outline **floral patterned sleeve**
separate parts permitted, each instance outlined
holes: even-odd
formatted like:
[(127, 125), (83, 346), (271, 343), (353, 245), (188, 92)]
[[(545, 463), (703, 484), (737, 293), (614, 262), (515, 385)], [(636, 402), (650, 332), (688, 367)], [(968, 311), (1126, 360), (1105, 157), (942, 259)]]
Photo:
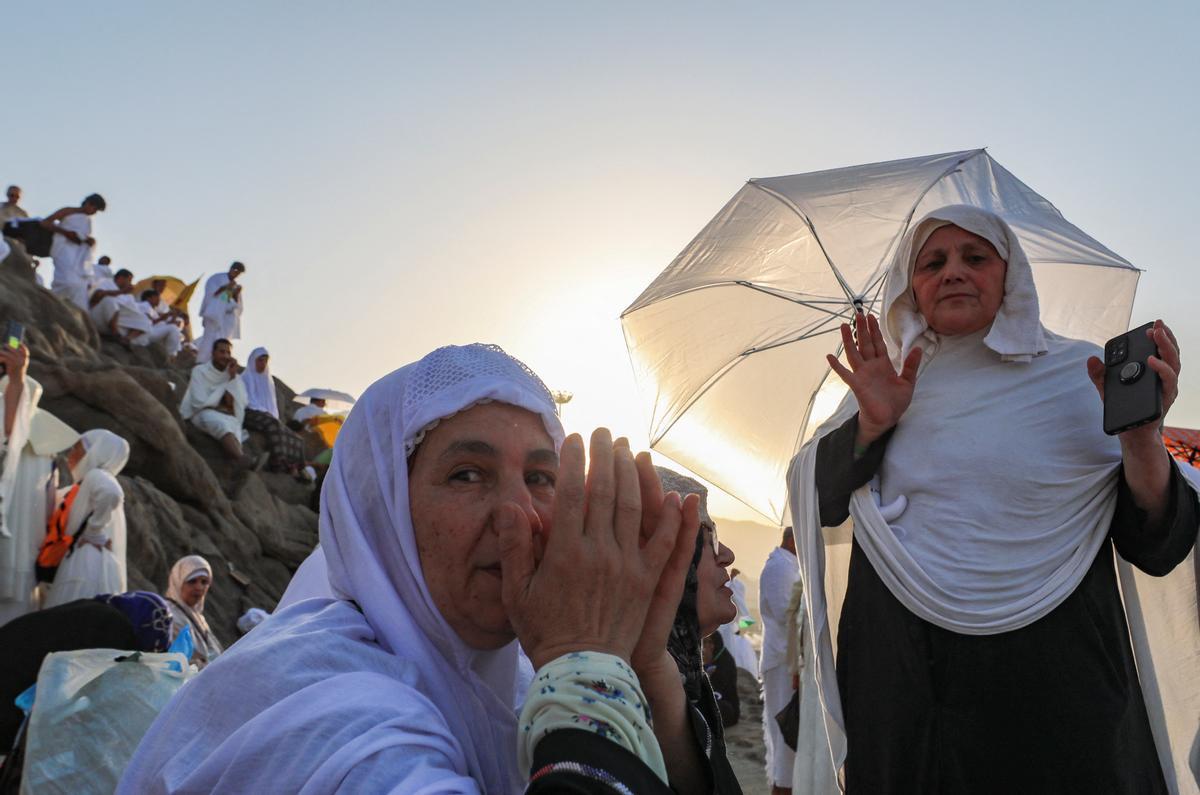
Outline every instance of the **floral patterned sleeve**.
[(652, 728), (649, 706), (634, 672), (621, 658), (606, 654), (579, 652), (561, 656), (541, 668), (532, 682), (520, 718), (519, 763), (530, 772), (529, 793), (668, 792), (665, 764)]

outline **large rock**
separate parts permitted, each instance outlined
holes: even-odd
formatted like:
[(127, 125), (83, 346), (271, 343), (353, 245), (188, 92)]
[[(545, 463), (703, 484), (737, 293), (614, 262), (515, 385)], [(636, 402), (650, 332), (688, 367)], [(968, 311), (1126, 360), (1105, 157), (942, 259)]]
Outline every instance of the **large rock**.
[[(102, 427), (119, 434), (131, 443), (130, 461), (119, 479), (126, 494), (129, 587), (165, 591), (169, 567), (187, 553), (204, 555), (214, 567), (214, 583), (206, 603), (206, 617), (226, 644), (237, 638), (236, 618), (250, 606), (273, 609), (295, 569), (317, 543), (317, 516), (309, 507), (312, 488), (282, 474), (251, 472), (225, 459), (217, 443), (180, 419), (177, 408), (188, 383), (189, 368), (169, 366), (161, 346), (127, 349), (109, 340), (102, 341), (87, 314), (37, 286), (27, 260), (16, 252), (0, 265), (0, 324), (11, 317), (25, 324), (31, 355), (30, 373), (45, 389), (40, 405), (79, 431)], [(276, 381), (279, 404), (290, 417), (292, 390)]]

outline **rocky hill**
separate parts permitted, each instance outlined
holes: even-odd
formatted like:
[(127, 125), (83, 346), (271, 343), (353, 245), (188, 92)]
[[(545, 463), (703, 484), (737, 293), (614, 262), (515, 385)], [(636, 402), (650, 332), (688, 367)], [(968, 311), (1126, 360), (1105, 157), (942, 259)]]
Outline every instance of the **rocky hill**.
[[(252, 472), (228, 463), (217, 443), (181, 420), (177, 409), (188, 382), (189, 367), (169, 367), (159, 346), (129, 350), (99, 337), (87, 314), (37, 286), (27, 259), (15, 252), (0, 265), (0, 324), (11, 317), (25, 324), (31, 356), (29, 374), (45, 388), (40, 405), (79, 431), (106, 428), (130, 441), (130, 461), (119, 478), (126, 494), (129, 588), (165, 591), (169, 567), (181, 556), (194, 553), (205, 556), (214, 567), (214, 582), (206, 603), (206, 617), (224, 643), (237, 638), (236, 618), (250, 606), (273, 609), (292, 573), (317, 542), (317, 515), (309, 508), (313, 488), (283, 474)], [(280, 410), (291, 412), (293, 391), (276, 379)], [(251, 438), (251, 448), (263, 449), (260, 440)], [(249, 351), (234, 350), (242, 362)]]

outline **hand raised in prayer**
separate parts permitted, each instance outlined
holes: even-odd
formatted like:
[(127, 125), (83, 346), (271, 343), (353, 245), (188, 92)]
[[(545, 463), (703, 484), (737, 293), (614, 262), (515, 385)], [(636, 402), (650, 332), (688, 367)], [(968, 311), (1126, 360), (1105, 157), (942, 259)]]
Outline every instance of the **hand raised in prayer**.
[[(660, 667), (669, 673), (671, 679), (677, 681), (677, 669), (667, 650), (667, 642), (682, 596), (687, 573), (695, 548), (695, 537), (697, 530), (687, 531), (686, 527), (699, 527), (699, 499), (697, 495), (691, 495), (684, 503), (684, 520), (685, 528), (663, 571), (649, 605), (643, 629), (630, 661), (640, 678), (646, 679), (653, 670)], [(642, 526), (642, 539), (651, 537), (659, 520), (659, 513), (665, 504), (661, 483), (649, 453), (643, 452), (636, 457), (643, 509)]]
[(535, 669), (568, 652), (589, 651), (613, 654), (629, 661), (644, 625), (648, 606), (657, 589), (664, 566), (679, 544), (693, 543), (699, 517), (694, 504), (688, 508), (694, 519), (689, 526), (684, 520), (685, 508), (677, 493), (665, 497), (652, 532), (643, 539), (642, 488), (634, 459), (626, 444), (614, 445), (606, 428), (592, 434), (589, 465), (585, 479), (583, 441), (576, 433), (566, 438), (561, 449), (553, 518), (540, 564), (535, 564), (530, 517), (514, 502), (501, 506), (496, 521), (503, 577), (502, 596), (510, 621)]
[(858, 445), (869, 445), (897, 424), (911, 402), (922, 352), (920, 348), (914, 348), (906, 358), (899, 374), (892, 363), (876, 317), (859, 312), (856, 316), (855, 326), (860, 332), (856, 341), (849, 325), (842, 324), (841, 333), (849, 370), (832, 354), (826, 356), (830, 366), (853, 392), (859, 406)]

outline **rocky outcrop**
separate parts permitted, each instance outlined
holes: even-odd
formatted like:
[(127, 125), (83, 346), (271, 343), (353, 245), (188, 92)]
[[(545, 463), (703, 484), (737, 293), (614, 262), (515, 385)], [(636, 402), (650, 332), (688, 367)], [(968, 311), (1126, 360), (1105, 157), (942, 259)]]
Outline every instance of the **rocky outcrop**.
[[(251, 605), (272, 610), (297, 566), (317, 542), (317, 516), (309, 507), (313, 488), (285, 475), (248, 471), (225, 460), (217, 443), (180, 419), (177, 408), (188, 383), (189, 368), (169, 366), (159, 346), (129, 350), (100, 337), (87, 314), (37, 286), (27, 260), (17, 251), (0, 264), (0, 324), (11, 317), (25, 324), (31, 355), (30, 373), (45, 389), (40, 405), (79, 431), (106, 427), (130, 441), (131, 458), (120, 478), (126, 497), (129, 587), (164, 592), (170, 564), (185, 554), (201, 554), (215, 566), (214, 583), (206, 603), (206, 616), (224, 643), (237, 637), (236, 618)], [(276, 380), (280, 407), (291, 407), (292, 391)], [(261, 449), (262, 440), (252, 437), (250, 445)]]

